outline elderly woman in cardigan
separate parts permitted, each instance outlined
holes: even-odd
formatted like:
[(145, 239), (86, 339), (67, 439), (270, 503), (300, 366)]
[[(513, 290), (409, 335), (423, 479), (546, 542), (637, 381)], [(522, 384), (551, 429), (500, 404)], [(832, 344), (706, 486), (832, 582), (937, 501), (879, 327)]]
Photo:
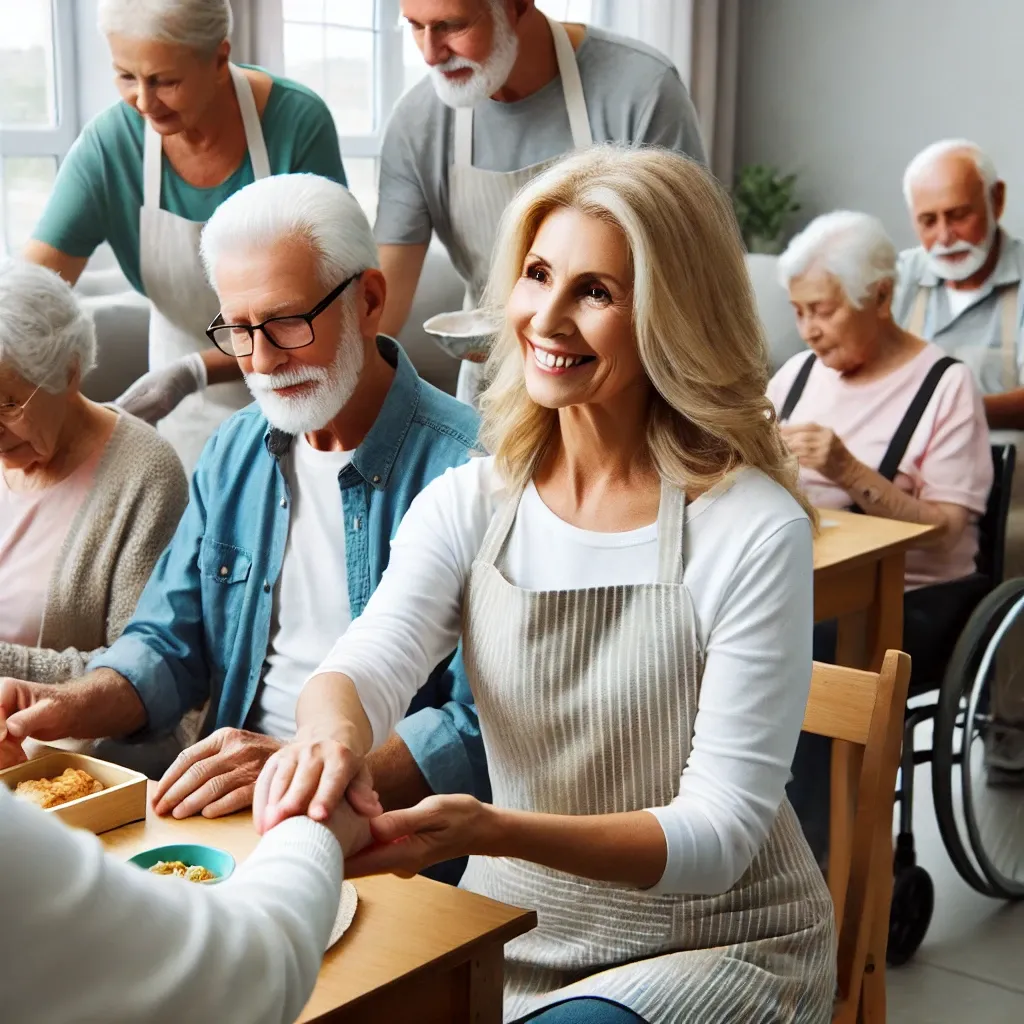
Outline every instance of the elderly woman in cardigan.
[(0, 675), (40, 682), (58, 682), (83, 673), (90, 658), (119, 637), (158, 558), (171, 537), (187, 501), (187, 481), (174, 451), (152, 428), (125, 413), (93, 403), (82, 395), (79, 384), (96, 362), (94, 328), (68, 285), (51, 271), (29, 263), (9, 261), (0, 271)]
[(489, 289), (505, 320), (491, 356), (493, 382), (483, 398), (483, 456), (445, 474), (419, 495), (400, 525), (382, 583), (299, 698), (297, 741), (268, 761), (253, 803), (259, 828), (269, 828), (288, 813), (326, 815), (400, 716), (425, 665), (461, 635), (494, 791), (491, 805), (465, 795), (438, 796), (370, 820), (376, 847), (349, 860), (349, 872), (414, 872), (433, 861), (470, 854), (463, 887), (538, 912), (538, 928), (506, 945), (505, 1020), (553, 1021), (567, 999), (583, 1001), (573, 1019), (670, 1024), (767, 1020), (814, 1024), (830, 1019), (834, 985), (834, 920), (829, 895), (784, 792), (811, 678), (812, 534), (809, 512), (765, 394), (767, 360), (734, 219), (726, 195), (700, 166), (665, 150), (598, 148), (570, 157), (525, 187), (506, 213)]

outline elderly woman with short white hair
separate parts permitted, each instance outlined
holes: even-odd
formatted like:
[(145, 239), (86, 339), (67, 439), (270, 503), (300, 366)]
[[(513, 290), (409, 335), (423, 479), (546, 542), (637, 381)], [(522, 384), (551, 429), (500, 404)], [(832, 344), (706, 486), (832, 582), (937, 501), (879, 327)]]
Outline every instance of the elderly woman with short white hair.
[(80, 392), (81, 379), (94, 367), (96, 346), (92, 324), (67, 284), (49, 269), (13, 260), (0, 266), (0, 675), (41, 682), (60, 682), (82, 673), (91, 657), (110, 645), (122, 632), (160, 554), (170, 539), (187, 501), (187, 481), (173, 449), (151, 428), (128, 414), (88, 401)]
[[(975, 574), (979, 517), (984, 513), (993, 478), (988, 431), (981, 395), (968, 368), (894, 322), (891, 309), (896, 276), (896, 251), (879, 220), (866, 214), (840, 210), (817, 218), (793, 240), (779, 260), (779, 280), (788, 291), (801, 335), (812, 351), (794, 356), (777, 373), (767, 387), (788, 446), (800, 463), (800, 484), (818, 508), (855, 509), (872, 515), (934, 526), (936, 530), (907, 553), (905, 582), (904, 647), (913, 657), (916, 678), (929, 679), (941, 672), (935, 635), (956, 636), (976, 603), (984, 583)], [(824, 772), (809, 767), (804, 752), (821, 743), (803, 736), (790, 793), (817, 855), (824, 857), (827, 829), (827, 762), (816, 761)], [(835, 627), (830, 622), (816, 629), (815, 655), (820, 661), (834, 659)], [(809, 810), (802, 791), (824, 779), (815, 802), (820, 813)]]
[(252, 400), (235, 362), (208, 344), (204, 331), (220, 307), (204, 275), (198, 249), (202, 227), (222, 201), (252, 181), (275, 173), (310, 172), (345, 183), (335, 124), (324, 100), (299, 83), (230, 61), (232, 16), (230, 0), (99, 0), (98, 23), (109, 44), (120, 100), (88, 123), (63, 162), (50, 199), (24, 256), (54, 270), (74, 285), (95, 248), (107, 241), (132, 287), (150, 299), (149, 372), (117, 401), (128, 411), (161, 427), (190, 473), (208, 437), (223, 419)]

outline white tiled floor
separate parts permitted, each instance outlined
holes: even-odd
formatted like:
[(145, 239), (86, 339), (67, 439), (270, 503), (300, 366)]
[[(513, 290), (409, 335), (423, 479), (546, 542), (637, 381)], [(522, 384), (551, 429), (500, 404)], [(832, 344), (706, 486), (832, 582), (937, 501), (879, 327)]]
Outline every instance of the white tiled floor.
[(931, 795), (930, 766), (922, 765), (917, 768), (914, 819), (919, 863), (931, 874), (936, 890), (935, 911), (927, 937), (913, 961), (904, 967), (887, 970), (888, 1020), (891, 1024), (1022, 1024), (1024, 1020), (1024, 903), (1009, 904), (981, 896), (961, 879), (949, 859), (938, 832)]

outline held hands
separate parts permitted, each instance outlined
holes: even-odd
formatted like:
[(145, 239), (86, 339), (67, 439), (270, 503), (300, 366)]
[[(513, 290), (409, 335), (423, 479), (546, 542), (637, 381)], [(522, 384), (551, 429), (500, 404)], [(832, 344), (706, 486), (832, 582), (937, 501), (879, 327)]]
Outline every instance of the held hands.
[(376, 874), (391, 873), (404, 877), (411, 877), (428, 867), (443, 861), (487, 850), (490, 846), (490, 837), (496, 828), (493, 808), (467, 794), (430, 796), (411, 808), (385, 813), (371, 819), (368, 824), (374, 845), (346, 860), (344, 873), (348, 878)]
[(356, 753), (348, 743), (333, 738), (297, 737), (295, 741), (284, 746), (268, 759), (257, 781), (253, 798), (253, 820), (258, 833), (263, 834), (288, 817), (306, 815), (326, 825), (345, 797), (355, 812), (365, 817), (380, 815), (383, 810), (362, 756)]
[(183, 399), (194, 392), (205, 389), (207, 385), (207, 371), (201, 354), (193, 353), (156, 370), (149, 371), (126, 390), (116, 401), (116, 405), (150, 424), (155, 424), (172, 412)]
[(843, 486), (857, 462), (838, 436), (831, 429), (812, 424), (784, 425), (780, 428), (783, 439), (802, 467), (817, 471), (836, 484)]
[(252, 804), (257, 779), (266, 762), (282, 745), (280, 741), (265, 735), (232, 728), (220, 728), (204, 739), (181, 752), (159, 782), (153, 797), (153, 806), (156, 813), (180, 819), (199, 813), (208, 818), (231, 814)]

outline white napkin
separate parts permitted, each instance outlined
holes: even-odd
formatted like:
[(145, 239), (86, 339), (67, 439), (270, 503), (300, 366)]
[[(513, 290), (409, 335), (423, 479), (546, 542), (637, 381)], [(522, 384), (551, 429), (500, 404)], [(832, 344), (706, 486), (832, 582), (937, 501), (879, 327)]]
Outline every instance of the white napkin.
[(327, 945), (328, 950), (339, 940), (351, 924), (356, 910), (358, 899), (355, 887), (348, 881), (342, 881), (341, 894), (337, 915)]

